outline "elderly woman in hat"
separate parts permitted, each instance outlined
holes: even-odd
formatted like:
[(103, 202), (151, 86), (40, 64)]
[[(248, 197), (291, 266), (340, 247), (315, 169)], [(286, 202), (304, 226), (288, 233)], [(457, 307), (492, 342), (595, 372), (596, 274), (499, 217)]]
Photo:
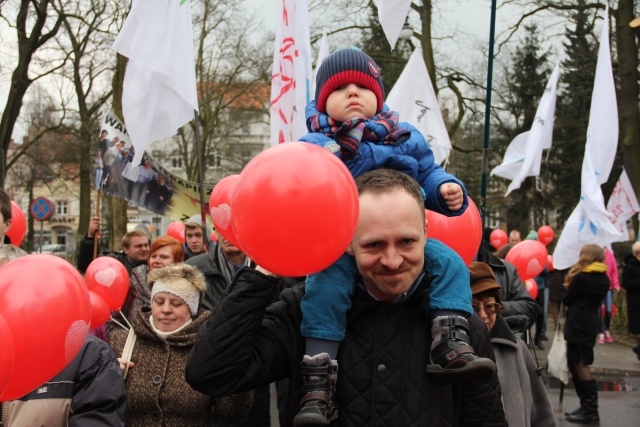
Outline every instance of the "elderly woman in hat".
[[(252, 405), (253, 395), (248, 393), (215, 399), (195, 391), (186, 382), (184, 372), (187, 359), (196, 339), (198, 329), (210, 315), (210, 311), (198, 309), (205, 290), (205, 281), (202, 273), (194, 267), (182, 263), (152, 270), (148, 276), (151, 303), (138, 308), (133, 314), (132, 333), (122, 329), (113, 332), (111, 344), (118, 354), (131, 354), (131, 362), (121, 360), (121, 364), (128, 365), (125, 371), (127, 394), (126, 425), (130, 427), (155, 425), (170, 426), (216, 426), (219, 422), (232, 423), (240, 422)], [(135, 335), (135, 341), (131, 352), (131, 335)]]
[(473, 309), (484, 322), (489, 331), (495, 355), (498, 376), (502, 391), (503, 404), (507, 421), (510, 427), (549, 426), (555, 426), (556, 424), (551, 404), (548, 398), (542, 378), (537, 372), (536, 365), (524, 342), (515, 336), (500, 313), (502, 307), (499, 295), (500, 286), (496, 283), (494, 274), (489, 265), (479, 262), (472, 262), (469, 267)]

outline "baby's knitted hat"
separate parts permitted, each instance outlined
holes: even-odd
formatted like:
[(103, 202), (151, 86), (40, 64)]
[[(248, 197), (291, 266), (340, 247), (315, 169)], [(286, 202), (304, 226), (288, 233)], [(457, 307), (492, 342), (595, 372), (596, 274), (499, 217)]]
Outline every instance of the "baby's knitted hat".
[(330, 94), (338, 88), (345, 85), (353, 83), (371, 90), (375, 94), (377, 101), (377, 106), (376, 113), (380, 112), (383, 107), (384, 90), (382, 84), (379, 67), (372, 58), (357, 48), (338, 49), (325, 58), (318, 69), (316, 79), (316, 90), (315, 97), (317, 110), (322, 113), (326, 113), (326, 101)]

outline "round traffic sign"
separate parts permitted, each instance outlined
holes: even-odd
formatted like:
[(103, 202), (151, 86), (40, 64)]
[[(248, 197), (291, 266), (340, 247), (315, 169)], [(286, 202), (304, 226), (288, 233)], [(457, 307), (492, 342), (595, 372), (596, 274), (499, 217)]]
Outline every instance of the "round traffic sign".
[(52, 201), (45, 197), (37, 197), (31, 202), (29, 210), (31, 216), (35, 219), (41, 221), (45, 221), (51, 219), (54, 213), (54, 206)]

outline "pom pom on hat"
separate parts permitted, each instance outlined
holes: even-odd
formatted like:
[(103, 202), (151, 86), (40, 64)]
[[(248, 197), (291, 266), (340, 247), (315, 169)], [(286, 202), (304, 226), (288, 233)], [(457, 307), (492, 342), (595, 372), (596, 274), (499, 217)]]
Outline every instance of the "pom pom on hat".
[(317, 72), (316, 81), (316, 90), (315, 97), (317, 110), (322, 113), (326, 113), (326, 102), (330, 94), (338, 88), (345, 85), (353, 83), (371, 90), (375, 94), (377, 101), (377, 106), (376, 113), (381, 111), (383, 107), (384, 92), (379, 67), (372, 58), (357, 48), (348, 48), (335, 51), (324, 59)]
[(501, 286), (496, 283), (494, 273), (490, 266), (485, 263), (479, 262), (472, 262), (468, 267), (470, 274), (470, 284), (473, 295), (479, 294), (486, 291), (494, 289), (501, 289)]

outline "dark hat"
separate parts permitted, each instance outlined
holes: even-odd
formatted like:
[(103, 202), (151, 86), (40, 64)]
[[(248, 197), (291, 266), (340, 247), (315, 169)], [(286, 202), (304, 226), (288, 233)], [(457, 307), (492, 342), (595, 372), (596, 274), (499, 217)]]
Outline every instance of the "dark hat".
[(501, 286), (496, 283), (494, 273), (490, 266), (485, 263), (479, 262), (472, 262), (468, 267), (470, 274), (470, 284), (473, 295), (479, 294), (486, 291), (501, 288)]
[(316, 90), (315, 97), (317, 110), (322, 113), (326, 113), (326, 102), (330, 94), (338, 88), (345, 85), (353, 83), (368, 89), (374, 93), (377, 99), (377, 107), (376, 112), (380, 112), (383, 107), (384, 90), (382, 84), (379, 67), (372, 58), (357, 48), (348, 48), (335, 51), (324, 59), (317, 72), (316, 81)]

